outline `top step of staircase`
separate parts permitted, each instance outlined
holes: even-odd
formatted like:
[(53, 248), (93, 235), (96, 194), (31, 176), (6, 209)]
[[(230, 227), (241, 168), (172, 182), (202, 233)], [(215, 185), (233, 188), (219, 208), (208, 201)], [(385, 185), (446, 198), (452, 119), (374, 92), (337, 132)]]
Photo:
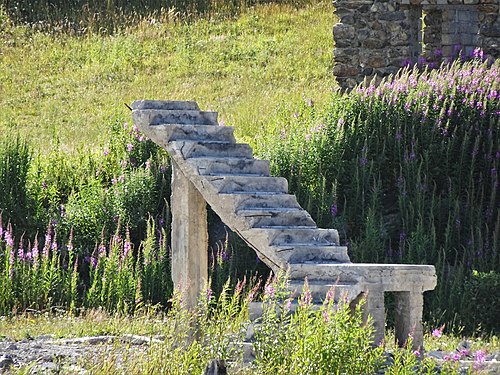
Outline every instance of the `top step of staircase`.
[(200, 109), (197, 103), (193, 101), (174, 101), (152, 100), (139, 100), (133, 102), (131, 106), (133, 110), (176, 110), (199, 111)]

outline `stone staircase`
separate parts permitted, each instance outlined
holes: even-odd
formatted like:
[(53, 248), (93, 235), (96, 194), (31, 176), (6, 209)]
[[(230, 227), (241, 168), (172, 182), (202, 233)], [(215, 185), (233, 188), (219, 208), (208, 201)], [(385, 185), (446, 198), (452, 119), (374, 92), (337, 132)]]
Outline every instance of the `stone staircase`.
[(255, 250), (260, 258), (275, 272), (288, 271), (291, 289), (300, 291), (307, 276), (313, 300), (322, 301), (331, 285), (336, 285), (336, 290), (349, 300), (356, 302), (362, 297), (366, 297), (365, 310), (374, 320), (376, 341), (383, 339), (385, 322), (384, 309), (384, 292), (394, 292), (396, 296), (396, 325), (397, 337), (402, 343), (411, 332), (415, 348), (423, 341), (421, 323), (423, 291), (435, 289), (436, 281), (434, 266), (423, 265), (351, 264), (345, 245), (340, 247), (338, 232), (334, 229), (320, 229), (308, 213), (298, 203), (295, 196), (288, 193), (287, 179), (270, 176), (269, 161), (255, 159), (249, 145), (236, 142), (232, 127), (218, 126), (216, 112), (201, 111), (195, 102), (164, 101), (136, 101), (131, 105), (134, 124), (152, 140), (167, 150), (171, 156), (173, 167), (171, 208), (172, 212), (172, 235), (173, 279), (177, 286), (190, 284), (192, 292), (189, 298), (193, 305), (206, 279), (207, 260), (206, 203), (218, 214), (222, 221)]

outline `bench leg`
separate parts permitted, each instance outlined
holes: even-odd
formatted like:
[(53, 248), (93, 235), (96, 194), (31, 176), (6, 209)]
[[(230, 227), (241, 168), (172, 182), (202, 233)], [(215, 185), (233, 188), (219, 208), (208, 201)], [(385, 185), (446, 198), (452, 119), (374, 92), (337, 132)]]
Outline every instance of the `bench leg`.
[(396, 305), (395, 318), (395, 332), (397, 343), (401, 346), (405, 345), (409, 335), (413, 337), (412, 344), (412, 348), (415, 350), (423, 347), (423, 342), (422, 312), (423, 308), (423, 292), (395, 292)]
[(368, 293), (366, 293), (366, 300), (363, 311), (363, 319), (365, 323), (368, 319), (368, 315), (372, 317), (374, 330), (375, 330), (373, 340), (375, 345), (379, 345), (380, 343), (384, 341), (385, 335), (385, 318), (384, 297), (384, 293), (382, 290), (378, 290), (370, 289)]

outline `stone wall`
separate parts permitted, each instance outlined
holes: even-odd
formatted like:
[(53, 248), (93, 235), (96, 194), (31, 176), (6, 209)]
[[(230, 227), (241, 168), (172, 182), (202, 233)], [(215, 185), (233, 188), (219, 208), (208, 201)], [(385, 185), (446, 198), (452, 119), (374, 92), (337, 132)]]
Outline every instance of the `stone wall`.
[(460, 56), (470, 56), (478, 47), (482, 50), (485, 58), (500, 58), (500, 0), (334, 0), (335, 11), (340, 21), (333, 29), (335, 45), (334, 54), (334, 73), (340, 85), (345, 88), (349, 88), (362, 81), (366, 76), (370, 79), (375, 75), (382, 77), (395, 72), (404, 65), (416, 63), (425, 63), (433, 66)]

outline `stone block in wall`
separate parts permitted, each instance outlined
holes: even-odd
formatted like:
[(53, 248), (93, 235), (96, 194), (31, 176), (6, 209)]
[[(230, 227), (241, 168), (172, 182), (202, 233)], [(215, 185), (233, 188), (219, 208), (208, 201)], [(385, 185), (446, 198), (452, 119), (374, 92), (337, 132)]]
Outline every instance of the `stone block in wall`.
[(479, 4), (479, 0), (464, 0), (464, 4), (470, 5), (473, 4)]
[(349, 25), (342, 23), (337, 23), (333, 28), (333, 33), (337, 40), (338, 39), (357, 39), (357, 32), (355, 27), (351, 25)]
[(402, 11), (395, 11), (393, 12), (384, 12), (379, 15), (378, 19), (386, 21), (401, 21), (405, 19), (405, 13)]
[(486, 4), (479, 4), (477, 7), (478, 11), (479, 11), (483, 13), (498, 13), (499, 9), (499, 4), (497, 3), (492, 3), (488, 4), (484, 3)]
[(491, 56), (496, 56), (496, 57), (500, 56), (500, 46), (499, 39), (497, 38), (485, 38), (481, 44), (482, 44), (483, 48), (485, 54)]
[(357, 66), (351, 66), (346, 64), (336, 63), (335, 62), (333, 69), (333, 74), (338, 77), (353, 77), (358, 76), (361, 72), (360, 68)]
[(387, 67), (388, 63), (388, 60), (384, 51), (376, 50), (372, 50), (367, 53), (363, 53), (360, 57), (360, 65), (363, 67), (369, 67), (378, 68)]
[(482, 25), (480, 29), (481, 36), (482, 35), (486, 37), (496, 38), (500, 38), (500, 25)]
[(455, 5), (459, 4), (463, 4), (463, 0), (448, 0), (448, 4)]
[(362, 47), (368, 49), (381, 49), (387, 46), (387, 40), (385, 39), (367, 38), (369, 39), (364, 40), (361, 44)]
[(406, 45), (407, 46), (399, 46), (395, 48), (388, 49), (387, 52), (387, 57), (390, 59), (397, 59), (399, 60), (396, 66), (400, 66), (402, 61), (409, 57), (410, 57), (411, 51), (410, 47)]
[(498, 18), (498, 14), (490, 13), (480, 13), (478, 16), (479, 20), (481, 24), (492, 24), (496, 22), (499, 17)]
[(335, 48), (334, 51), (334, 60), (336, 63), (340, 63), (355, 66), (359, 66), (359, 56), (360, 52), (358, 48)]
[(390, 42), (390, 46), (402, 46), (407, 45), (409, 44), (410, 36), (408, 33), (404, 32), (399, 32), (401, 33), (391, 33)]

